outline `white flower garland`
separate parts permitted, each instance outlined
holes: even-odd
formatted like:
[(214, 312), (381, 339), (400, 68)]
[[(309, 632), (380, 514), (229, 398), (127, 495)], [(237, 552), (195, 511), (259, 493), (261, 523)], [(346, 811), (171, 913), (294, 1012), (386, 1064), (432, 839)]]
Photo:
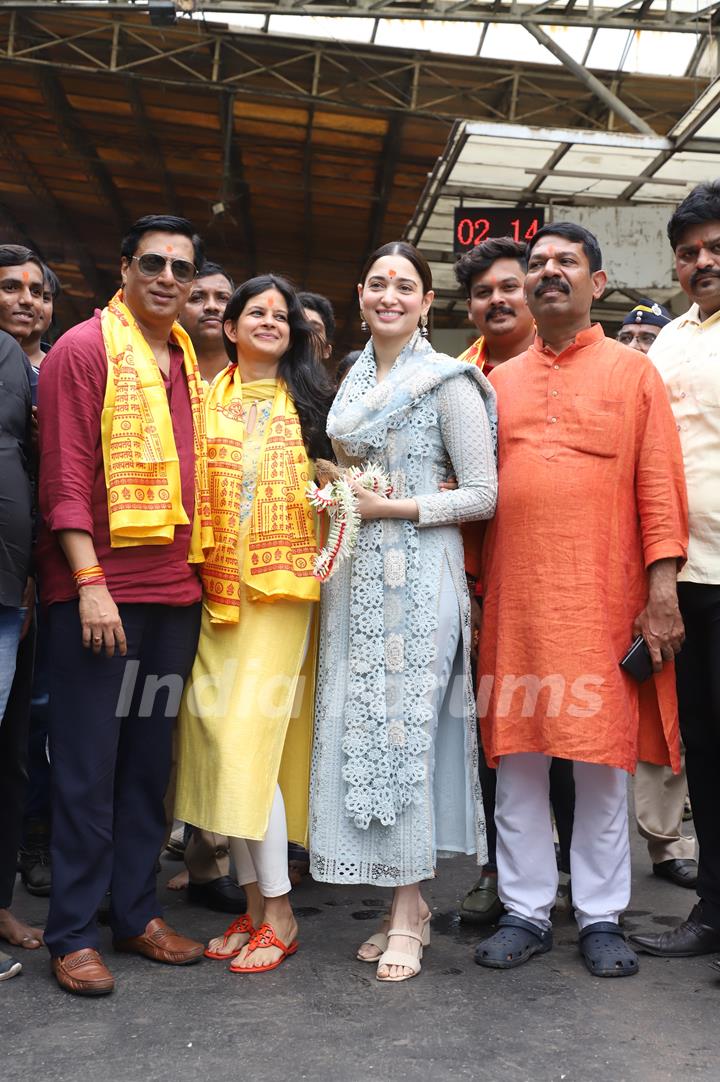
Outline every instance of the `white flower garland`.
[(338, 565), (352, 553), (356, 543), (361, 521), (357, 506), (357, 499), (350, 482), (356, 482), (366, 489), (387, 497), (392, 496), (393, 488), (387, 474), (378, 463), (369, 463), (363, 467), (353, 466), (344, 471), (335, 470), (337, 476), (320, 488), (314, 481), (308, 484), (307, 497), (311, 505), (321, 513), (328, 514), (329, 526), (327, 542), (319, 551), (315, 561), (313, 575), (323, 583), (329, 579)]

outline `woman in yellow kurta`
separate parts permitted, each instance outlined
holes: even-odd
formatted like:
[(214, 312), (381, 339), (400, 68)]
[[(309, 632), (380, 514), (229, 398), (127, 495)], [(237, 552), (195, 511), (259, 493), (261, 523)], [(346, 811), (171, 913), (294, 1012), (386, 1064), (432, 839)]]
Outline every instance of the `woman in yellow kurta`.
[(209, 388), (207, 402), (208, 472), (215, 545), (203, 568), (204, 606), (198, 651), (179, 719), (176, 816), (196, 826), (228, 836), (238, 878), (248, 894), (248, 911), (208, 945), (208, 957), (233, 959), (232, 972), (269, 971), (297, 949), (297, 929), (290, 906), (287, 861), (287, 838), (306, 843), (315, 659), (315, 618), (320, 587), (312, 574), (316, 546), (314, 516), (305, 496), (314, 458), (328, 453), (324, 424), (331, 397), (329, 382), (318, 362), (313, 332), (289, 283), (274, 276), (260, 276), (237, 288), (224, 313), (224, 336), (231, 363)]

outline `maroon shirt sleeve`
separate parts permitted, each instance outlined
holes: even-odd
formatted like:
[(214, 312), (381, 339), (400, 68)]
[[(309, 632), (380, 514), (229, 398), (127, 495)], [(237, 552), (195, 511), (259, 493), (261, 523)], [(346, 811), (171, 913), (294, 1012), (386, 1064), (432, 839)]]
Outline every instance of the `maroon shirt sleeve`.
[(41, 365), (38, 396), (38, 417), (41, 464), (40, 475), (40, 509), (49, 530), (78, 529), (94, 535), (93, 493), (107, 371), (107, 362), (95, 335), (87, 334), (94, 319), (77, 326), (65, 334), (50, 351)]

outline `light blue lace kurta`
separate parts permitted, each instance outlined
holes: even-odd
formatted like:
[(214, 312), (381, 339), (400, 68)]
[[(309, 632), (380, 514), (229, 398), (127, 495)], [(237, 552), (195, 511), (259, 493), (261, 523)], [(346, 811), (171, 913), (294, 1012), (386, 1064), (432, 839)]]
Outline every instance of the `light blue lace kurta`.
[[(355, 551), (323, 588), (311, 795), (311, 870), (316, 880), (398, 886), (433, 877), (437, 851), (476, 853), (480, 863), (486, 859), (485, 829), (478, 773), (477, 729), (470, 666), (470, 613), (459, 524), (493, 515), (497, 489), (494, 447), (494, 393), (476, 368), (437, 354), (416, 335), (401, 354), (390, 374), (378, 385), (371, 342), (345, 380), (327, 423), (340, 463), (379, 461), (391, 476), (395, 496), (416, 499), (420, 522), (387, 519), (363, 521)], [(456, 491), (439, 491), (438, 484), (452, 475), (459, 481)]]

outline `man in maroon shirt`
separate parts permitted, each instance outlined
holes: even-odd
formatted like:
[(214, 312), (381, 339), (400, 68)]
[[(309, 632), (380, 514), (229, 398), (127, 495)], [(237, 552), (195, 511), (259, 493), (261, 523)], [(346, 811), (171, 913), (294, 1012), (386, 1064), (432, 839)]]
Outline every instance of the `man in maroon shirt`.
[[(199, 960), (204, 948), (165, 925), (156, 894), (156, 862), (165, 832), (163, 801), (170, 768), (172, 731), (184, 683), (194, 660), (200, 619), (201, 580), (188, 559), (195, 500), (195, 456), (192, 409), (187, 376), (174, 322), (188, 297), (203, 248), (186, 219), (154, 215), (139, 219), (124, 239), (121, 248), (122, 292), (118, 295), (149, 347), (166, 389), (187, 525), (176, 525), (169, 543), (112, 547), (101, 426), (107, 422), (104, 407), (109, 364), (99, 312), (61, 337), (45, 359), (40, 374), (40, 503), (44, 522), (38, 548), (44, 604), (49, 605), (50, 724), (53, 783), (52, 889), (46, 936), (55, 976), (62, 987), (80, 996), (110, 993), (115, 984), (99, 953), (95, 914), (106, 892), (111, 889), (110, 922), (116, 947), (173, 965)], [(74, 574), (95, 567), (97, 572), (77, 577), (96, 581), (77, 586)]]

